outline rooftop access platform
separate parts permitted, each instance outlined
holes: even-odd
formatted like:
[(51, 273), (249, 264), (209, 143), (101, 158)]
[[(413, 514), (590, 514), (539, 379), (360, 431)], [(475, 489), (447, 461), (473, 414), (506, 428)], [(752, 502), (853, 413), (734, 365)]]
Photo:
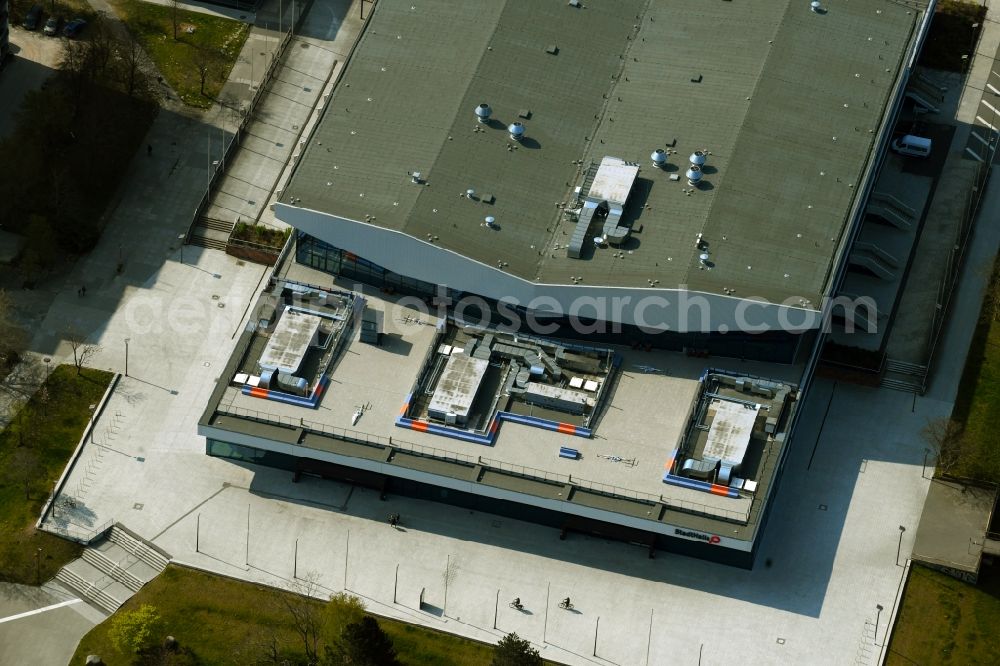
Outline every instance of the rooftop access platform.
[[(386, 477), (402, 478), (654, 533), (717, 543), (746, 552), (751, 551), (784, 442), (782, 430), (795, 406), (797, 367), (742, 362), (730, 369), (707, 369), (705, 360), (678, 354), (617, 347), (595, 347), (467, 327), (413, 310), (370, 293), (343, 299), (337, 311), (371, 309), (381, 312), (386, 329), (380, 345), (362, 344), (357, 327), (345, 327), (340, 350), (316, 368), (328, 381), (315, 403), (268, 400), (244, 386), (242, 374), (256, 364), (257, 324), (245, 331), (201, 421), (198, 431), (211, 440), (325, 462)], [(332, 290), (280, 282), (261, 298), (266, 302), (283, 293), (316, 302), (331, 298)], [(697, 471), (684, 467), (686, 460), (699, 460)], [(294, 299), (282, 311), (296, 313)]]

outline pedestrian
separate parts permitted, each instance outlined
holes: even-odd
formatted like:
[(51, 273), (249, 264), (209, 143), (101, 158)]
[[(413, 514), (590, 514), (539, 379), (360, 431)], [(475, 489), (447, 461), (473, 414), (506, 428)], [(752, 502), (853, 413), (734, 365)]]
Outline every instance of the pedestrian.
[(81, 286), (81, 296), (85, 296), (86, 294), (86, 286), (84, 285), (85, 286)]
[(397, 520), (396, 518), (396, 514), (389, 514), (388, 519), (390, 526), (395, 527), (396, 525)]
[(152, 144), (147, 144), (147, 155), (150, 156), (152, 155), (153, 149), (151, 145)]

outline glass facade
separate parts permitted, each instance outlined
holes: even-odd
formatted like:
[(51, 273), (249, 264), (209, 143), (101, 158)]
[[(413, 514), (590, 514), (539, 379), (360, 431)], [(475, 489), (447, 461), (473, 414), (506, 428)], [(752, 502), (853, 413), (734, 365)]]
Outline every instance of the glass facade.
[(206, 439), (206, 453), (210, 456), (224, 458), (237, 461), (262, 465), (292, 471), (296, 470), (296, 464), (297, 458), (289, 455), (261, 450), (255, 448), (213, 439)]
[(384, 289), (393, 293), (422, 297), (434, 297), (438, 292), (435, 284), (396, 274), (363, 258), (298, 231), (296, 249), (296, 261), (315, 269)]

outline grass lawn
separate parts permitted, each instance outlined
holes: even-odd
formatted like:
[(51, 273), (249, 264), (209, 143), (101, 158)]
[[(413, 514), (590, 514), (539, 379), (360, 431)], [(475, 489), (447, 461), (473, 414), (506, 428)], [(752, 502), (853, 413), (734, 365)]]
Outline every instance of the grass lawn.
[[(231, 70), (249, 32), (249, 25), (230, 19), (177, 9), (178, 31), (175, 41), (172, 8), (136, 0), (110, 0), (117, 13), (156, 64), (162, 74), (186, 104), (207, 109), (219, 93)], [(201, 88), (201, 71), (206, 71), (203, 95)]]
[(996, 641), (996, 631), (1000, 624), (1000, 577), (984, 566), (978, 586), (969, 585), (933, 570), (915, 564), (911, 571), (896, 626), (888, 647), (886, 663), (891, 666), (954, 664), (1000, 664), (1000, 641)]
[[(164, 620), (164, 631), (178, 639), (180, 645), (191, 650), (200, 664), (250, 664), (264, 656), (259, 645), (274, 636), (284, 656), (294, 663), (301, 663), (304, 654), (287, 612), (279, 602), (280, 596), (288, 593), (172, 565), (140, 591), (122, 607), (128, 611), (146, 603), (155, 606)], [(414, 666), (480, 666), (490, 663), (493, 648), (478, 643), (431, 630), (379, 617), (379, 623), (392, 639), (403, 663)], [(128, 659), (115, 652), (108, 639), (110, 619), (93, 628), (80, 643), (70, 664), (82, 664), (88, 654), (99, 654), (109, 666), (116, 666), (130, 663)]]
[[(112, 376), (109, 372), (86, 369), (79, 377), (73, 365), (62, 365), (53, 370), (43, 391), (39, 391), (22, 411), (0, 435), (0, 580), (28, 584), (36, 583), (35, 559), (38, 547), (42, 549), (40, 560), (40, 580), (50, 579), (62, 565), (78, 556), (80, 547), (76, 544), (34, 529), (34, 524), (46, 499), (76, 446), (91, 414), (91, 407), (99, 402)], [(29, 478), (29, 498), (25, 499), (24, 476)]]
[(963, 0), (939, 0), (925, 44), (920, 56), (919, 64), (932, 68), (958, 72), (966, 71), (967, 61), (963, 56), (972, 57), (973, 50), (987, 10), (979, 1)]
[(998, 264), (994, 271), (970, 348), (955, 404), (952, 417), (962, 428), (957, 444), (956, 462), (946, 470), (950, 475), (1000, 484), (1000, 448), (996, 444), (996, 433), (1000, 431), (1000, 272)]

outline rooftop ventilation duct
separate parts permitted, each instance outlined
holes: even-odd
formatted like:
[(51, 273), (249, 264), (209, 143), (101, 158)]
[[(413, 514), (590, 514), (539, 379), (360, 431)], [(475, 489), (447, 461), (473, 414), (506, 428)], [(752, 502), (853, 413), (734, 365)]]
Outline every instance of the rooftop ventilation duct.
[(706, 154), (702, 151), (699, 150), (692, 153), (689, 158), (690, 164), (694, 166), (702, 167), (705, 163), (706, 159)]
[(522, 123), (518, 122), (514, 122), (507, 127), (511, 139), (515, 141), (520, 141), (524, 138), (525, 129)]
[(623, 207), (613, 203), (609, 207), (606, 219), (602, 230), (605, 241), (613, 245), (619, 245), (625, 241), (629, 235), (630, 231), (629, 227), (621, 225), (623, 211)]
[(484, 123), (488, 122), (489, 118), (491, 117), (492, 111), (491, 107), (485, 103), (480, 103), (475, 110), (475, 114), (477, 118), (480, 123)]
[(688, 180), (690, 186), (697, 186), (702, 178), (702, 171), (700, 166), (692, 164), (685, 174)]
[(492, 216), (488, 216), (486, 217), (485, 218), (485, 225), (490, 228), (495, 228), (496, 224), (495, 222), (495, 218)]
[(651, 155), (651, 159), (654, 167), (660, 168), (664, 168), (667, 161), (667, 157), (665, 151), (662, 149), (656, 149)]
[(824, 12), (820, 0), (813, 0), (810, 4), (811, 11), (815, 13), (819, 14)]

